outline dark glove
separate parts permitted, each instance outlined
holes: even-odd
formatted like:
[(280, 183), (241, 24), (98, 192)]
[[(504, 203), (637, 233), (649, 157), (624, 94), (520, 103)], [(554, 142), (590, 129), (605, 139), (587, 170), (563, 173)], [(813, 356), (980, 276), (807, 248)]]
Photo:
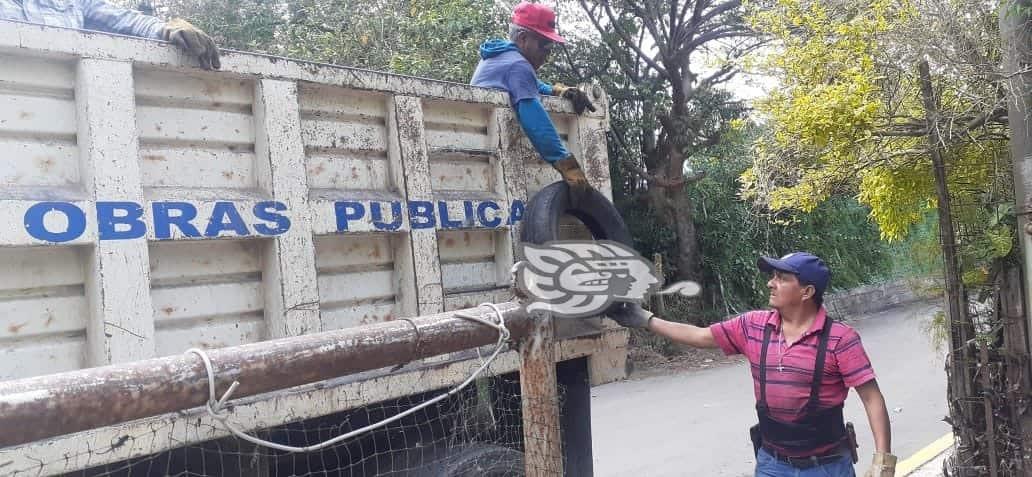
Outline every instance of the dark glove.
[(575, 157), (571, 154), (565, 158), (552, 164), (555, 169), (559, 172), (570, 188), (570, 201), (572, 206), (576, 207), (578, 202), (587, 194), (591, 187), (584, 173)]
[(654, 316), (652, 313), (642, 308), (639, 304), (633, 303), (623, 303), (610, 309), (608, 316), (622, 326), (627, 328), (648, 329), (650, 321)]
[(221, 67), (218, 48), (211, 37), (185, 20), (176, 18), (168, 22), (162, 30), (163, 38), (184, 50), (189, 54), (198, 58), (201, 67), (206, 70), (217, 69)]
[(573, 105), (574, 109), (577, 114), (582, 114), (586, 109), (592, 112), (596, 112), (596, 109), (586, 93), (578, 88), (566, 86), (560, 83), (555, 83), (552, 87), (553, 95), (562, 97), (571, 101)]

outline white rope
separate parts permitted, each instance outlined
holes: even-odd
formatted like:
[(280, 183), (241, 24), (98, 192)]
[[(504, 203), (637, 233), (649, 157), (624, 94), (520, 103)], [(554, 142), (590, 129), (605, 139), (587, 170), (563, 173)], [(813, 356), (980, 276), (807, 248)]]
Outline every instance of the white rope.
[(464, 381), (446, 393), (393, 416), (322, 442), (317, 444), (301, 447), (290, 446), (268, 441), (249, 435), (229, 421), (229, 416), (222, 413), (226, 403), (239, 385), (239, 381), (234, 381), (220, 399), (216, 400), (215, 375), (211, 361), (204, 350), (196, 348), (187, 349), (186, 354), (196, 354), (202, 359), (207, 373), (209, 388), (209, 400), (206, 405), (207, 413), (237, 437), (254, 444), (288, 452), (309, 452), (321, 449), (384, 426), (421, 410), (459, 392), (476, 379), (497, 357), (510, 337), (510, 332), (505, 326), (503, 314), (494, 303), (483, 303), (478, 307), (489, 307), (498, 318), (497, 324), (477, 315), (456, 313), (455, 316), (475, 321), (498, 330), (498, 338), (495, 349), (486, 362), (482, 363), (478, 369)]

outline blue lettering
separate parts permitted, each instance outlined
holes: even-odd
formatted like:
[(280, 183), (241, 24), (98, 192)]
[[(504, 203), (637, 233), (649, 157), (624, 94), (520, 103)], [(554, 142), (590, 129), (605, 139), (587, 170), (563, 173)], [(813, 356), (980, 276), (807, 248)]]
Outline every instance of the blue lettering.
[(474, 227), (474, 214), (473, 205), (472, 201), (464, 201), (463, 204), (464, 214), (464, 218), (463, 223), (465, 227)]
[(523, 201), (519, 200), (513, 200), (510, 206), (510, 210), (507, 225), (513, 225), (521, 220), (524, 212), (524, 205)]
[(218, 237), (224, 231), (233, 231), (239, 236), (248, 236), (249, 232), (245, 223), (233, 203), (221, 201), (215, 203), (211, 216), (204, 235), (210, 238)]
[[(155, 237), (158, 239), (168, 239), (172, 238), (172, 233), (171, 226), (175, 225), (183, 236), (191, 238), (198, 238), (202, 236), (198, 230), (190, 221), (196, 218), (197, 214), (197, 210), (192, 204), (184, 202), (154, 202), (152, 206)], [(170, 213), (174, 211), (178, 213), (175, 216)]]
[(262, 235), (274, 236), (282, 234), (288, 231), (291, 225), (290, 219), (284, 215), (277, 213), (287, 210), (287, 206), (281, 202), (275, 201), (266, 201), (255, 204), (252, 212), (256, 218), (266, 222), (271, 222), (275, 224), (273, 227), (266, 224), (254, 224), (253, 226), (256, 232)]
[(98, 233), (99, 240), (119, 240), (140, 238), (146, 234), (146, 225), (141, 219), (143, 215), (143, 209), (141, 205), (133, 202), (97, 202), (96, 206)]
[(461, 221), (457, 221), (449, 220), (448, 214), (447, 203), (444, 201), (439, 201), (438, 204), (439, 213), (441, 221), (441, 229), (454, 229), (462, 227), (463, 223)]
[[(85, 213), (73, 204), (65, 202), (41, 202), (29, 207), (24, 216), (24, 225), (30, 236), (36, 239), (56, 243), (71, 241), (79, 237), (85, 231), (86, 221)], [(63, 232), (53, 232), (47, 229), (44, 223), (45, 216), (51, 212), (57, 212), (65, 215), (68, 223), (67, 229)]]
[(393, 219), (391, 223), (384, 223), (383, 220), (380, 202), (372, 202), (370, 206), (371, 217), (373, 222), (374, 227), (380, 230), (394, 231), (399, 229), (402, 223), (402, 212), (401, 203), (397, 201), (391, 201), (391, 212)]
[(349, 221), (359, 219), (365, 215), (365, 208), (360, 202), (344, 201), (342, 202), (337, 202), (334, 204), (338, 232), (349, 231)]
[(493, 219), (488, 219), (486, 213), (489, 208), (495, 211), (501, 210), (498, 204), (492, 201), (485, 201), (478, 204), (477, 211), (477, 216), (481, 224), (491, 228), (498, 227), (501, 223), (502, 219), (496, 213)]
[[(426, 201), (410, 201), (408, 204), (409, 216), (412, 229), (417, 229), (434, 228), (436, 225), (436, 219), (434, 215), (434, 208), (433, 203)], [(423, 219), (417, 221), (416, 219)]]

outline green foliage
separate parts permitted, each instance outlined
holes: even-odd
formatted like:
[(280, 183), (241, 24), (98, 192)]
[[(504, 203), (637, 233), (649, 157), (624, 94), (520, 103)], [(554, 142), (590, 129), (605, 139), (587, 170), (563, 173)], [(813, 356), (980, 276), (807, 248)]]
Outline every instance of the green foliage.
[(934, 211), (926, 211), (920, 222), (913, 226), (907, 234), (905, 239), (888, 244), (888, 248), (892, 263), (892, 276), (904, 278), (919, 278), (943, 275), (943, 263), (942, 252), (939, 242), (938, 220)]
[[(1005, 126), (997, 109), (999, 85), (984, 72), (999, 63), (999, 38), (986, 32), (998, 23), (991, 3), (958, 1), (944, 3), (872, 0), (821, 1), (817, 0), (778, 0), (769, 8), (755, 10), (753, 25), (785, 46), (763, 63), (764, 71), (778, 78), (783, 85), (757, 108), (769, 117), (770, 133), (757, 142), (758, 164), (744, 176), (745, 193), (775, 210), (792, 209), (811, 210), (822, 200), (841, 192), (858, 193), (859, 201), (871, 208), (871, 218), (880, 226), (884, 240), (899, 240), (937, 204), (925, 123), (926, 119), (917, 73), (918, 59), (926, 58), (932, 69), (943, 154), (947, 162), (947, 181), (954, 203), (988, 203), (977, 195), (987, 191), (995, 194), (994, 200), (1003, 199), (1007, 189), (999, 187), (1008, 177)], [(976, 215), (970, 211), (956, 218), (961, 222)]]
[[(287, 2), (264, 0), (154, 0), (152, 4), (160, 17), (184, 17), (211, 34), (221, 47), (290, 57), (305, 60), (387, 71), (464, 83), (468, 82), (478, 60), (478, 45), (487, 39), (506, 35), (509, 11), (491, 0), (385, 0), (363, 1), (327, 0), (294, 0)], [(122, 5), (136, 7), (134, 0), (121, 0)]]
[(930, 337), (933, 348), (938, 352), (941, 351), (944, 346), (949, 340), (949, 325), (944, 311), (938, 311), (933, 316), (931, 320), (926, 323), (921, 325), (925, 335)]
[[(707, 287), (704, 295), (703, 321), (714, 321), (736, 312), (767, 306), (767, 278), (757, 270), (756, 261), (760, 255), (779, 256), (792, 251), (805, 250), (822, 257), (833, 271), (831, 289), (844, 289), (881, 280), (893, 274), (893, 259), (889, 247), (878, 240), (879, 230), (867, 218), (869, 210), (848, 197), (837, 196), (822, 202), (811, 212), (786, 211), (773, 216), (763, 213), (737, 195), (739, 177), (752, 163), (748, 153), (749, 143), (760, 132), (754, 127), (727, 137), (728, 142), (708, 151), (711, 155), (695, 157), (691, 162), (693, 169), (706, 171), (706, 177), (689, 188), (691, 198), (699, 212), (696, 217), (702, 258), (703, 279)], [(655, 252), (664, 255), (664, 271), (669, 280), (674, 276), (670, 256), (677, 251), (673, 241), (673, 232), (656, 221), (645, 204), (621, 202), (619, 206), (627, 219), (639, 251), (650, 259)], [(668, 316), (677, 316), (691, 309), (691, 305), (675, 299), (667, 301)]]
[(478, 50), (481, 43), (491, 37), (506, 37), (509, 12), (498, 8), (493, 0), (410, 0), (410, 15), (405, 25), (402, 47), (391, 59), (390, 69), (396, 72), (463, 83), (468, 83), (479, 60)]

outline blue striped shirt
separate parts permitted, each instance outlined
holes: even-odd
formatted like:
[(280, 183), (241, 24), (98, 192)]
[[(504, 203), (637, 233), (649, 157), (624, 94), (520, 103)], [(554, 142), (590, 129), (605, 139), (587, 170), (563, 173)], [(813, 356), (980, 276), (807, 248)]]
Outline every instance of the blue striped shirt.
[(12, 20), (58, 27), (93, 30), (154, 39), (162, 39), (161, 33), (165, 23), (158, 19), (132, 10), (113, 5), (103, 0), (0, 0), (0, 20)]

